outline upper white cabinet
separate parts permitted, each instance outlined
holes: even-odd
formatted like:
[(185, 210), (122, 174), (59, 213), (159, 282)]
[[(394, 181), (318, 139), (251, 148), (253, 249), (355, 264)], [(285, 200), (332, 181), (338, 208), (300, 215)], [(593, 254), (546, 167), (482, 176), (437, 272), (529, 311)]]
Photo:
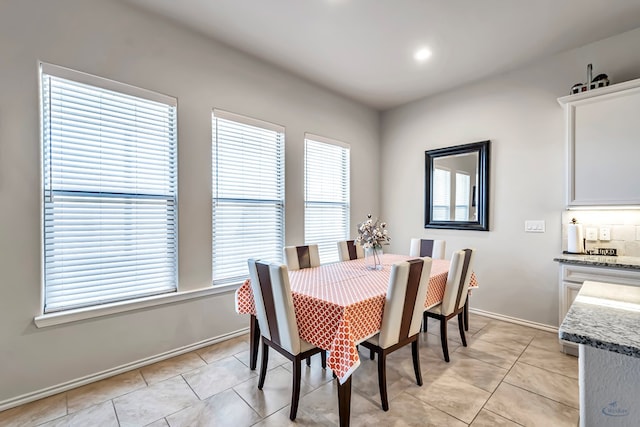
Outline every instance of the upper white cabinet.
[(640, 205), (640, 189), (638, 172), (640, 161), (640, 79), (630, 81), (557, 99), (565, 109), (567, 128), (568, 169), (567, 182), (567, 206), (614, 205)]

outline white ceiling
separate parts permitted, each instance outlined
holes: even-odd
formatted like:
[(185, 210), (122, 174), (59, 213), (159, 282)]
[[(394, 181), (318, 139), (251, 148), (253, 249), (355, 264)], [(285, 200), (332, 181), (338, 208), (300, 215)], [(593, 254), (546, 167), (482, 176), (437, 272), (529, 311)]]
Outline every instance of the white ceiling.
[[(640, 26), (640, 0), (179, 0), (125, 0), (144, 9), (152, 11), (337, 92), (375, 108), (383, 110), (495, 74), (518, 68), (547, 56), (636, 28)], [(425, 44), (434, 54), (426, 63), (418, 64), (413, 60), (413, 51)]]

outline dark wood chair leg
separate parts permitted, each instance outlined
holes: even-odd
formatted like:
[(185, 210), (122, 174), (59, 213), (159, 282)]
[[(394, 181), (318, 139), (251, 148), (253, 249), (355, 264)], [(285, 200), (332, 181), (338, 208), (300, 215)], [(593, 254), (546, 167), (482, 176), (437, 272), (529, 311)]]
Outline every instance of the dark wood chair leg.
[(417, 385), (422, 386), (423, 384), (419, 359), (419, 343), (417, 339), (411, 343), (412, 349), (412, 353), (414, 369)]
[(425, 311), (423, 314), (423, 332), (427, 333), (428, 321), (428, 317)]
[(465, 329), (463, 324), (464, 322), (464, 313), (462, 312), (458, 314), (458, 322), (460, 334), (461, 339), (464, 347), (467, 347), (467, 344), (465, 334)]
[(308, 357), (307, 356), (306, 361), (307, 366), (311, 366), (311, 357)]
[(297, 413), (298, 406), (300, 393), (301, 371), (301, 360), (299, 356), (295, 356), (293, 363), (293, 385), (291, 405), (290, 416), (290, 420), (295, 420)]
[(250, 318), (250, 370), (254, 370), (256, 369), (258, 353), (259, 346), (261, 334), (256, 315), (251, 315)]
[(469, 299), (467, 295), (467, 299), (464, 306), (464, 327), (465, 331), (468, 331), (469, 329)]
[(374, 360), (375, 358), (375, 354), (374, 350), (370, 349), (370, 360)]
[(326, 350), (323, 350), (321, 353), (321, 365), (323, 369), (326, 369), (326, 358), (327, 354)]
[(444, 317), (440, 319), (440, 330), (441, 340), (444, 358), (445, 362), (450, 362), (448, 350), (447, 333), (447, 321)]
[(350, 414), (351, 392), (351, 376), (349, 376), (343, 384), (338, 384), (339, 416), (339, 423), (340, 427), (349, 427), (350, 423)]
[(379, 386), (382, 408), (384, 411), (388, 411), (389, 408), (387, 392), (386, 375), (386, 355), (382, 352), (378, 353), (378, 376)]
[(263, 341), (262, 352), (262, 360), (259, 379), (258, 385), (258, 389), (262, 390), (264, 383), (266, 375), (268, 360), (268, 354), (269, 346), (265, 343)]

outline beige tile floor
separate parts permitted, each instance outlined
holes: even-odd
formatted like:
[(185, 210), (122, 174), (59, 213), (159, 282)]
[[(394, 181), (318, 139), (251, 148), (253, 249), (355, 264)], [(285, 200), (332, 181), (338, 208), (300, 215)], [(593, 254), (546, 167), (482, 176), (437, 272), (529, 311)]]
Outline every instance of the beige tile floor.
[[(454, 320), (449, 325), (450, 364), (443, 361), (437, 323), (430, 321), (428, 333), (422, 333), (420, 352), (424, 386), (418, 387), (415, 383), (409, 347), (392, 354), (388, 360), (387, 374), (390, 409), (387, 413), (380, 409), (376, 362), (368, 359), (368, 353), (362, 355), (362, 364), (353, 377), (351, 426), (364, 426), (384, 423), (394, 426), (576, 426), (578, 419), (578, 359), (560, 352), (555, 334), (472, 315), (467, 347), (462, 347)], [(338, 424), (336, 385), (329, 370), (321, 370), (319, 356), (314, 357), (311, 367), (303, 369), (300, 405), (295, 425), (288, 420), (291, 386), (291, 362), (271, 350), (267, 378), (262, 392), (257, 389), (257, 372), (248, 369), (248, 335), (237, 338), (21, 406), (0, 412), (0, 426), (252, 426), (334, 426)]]

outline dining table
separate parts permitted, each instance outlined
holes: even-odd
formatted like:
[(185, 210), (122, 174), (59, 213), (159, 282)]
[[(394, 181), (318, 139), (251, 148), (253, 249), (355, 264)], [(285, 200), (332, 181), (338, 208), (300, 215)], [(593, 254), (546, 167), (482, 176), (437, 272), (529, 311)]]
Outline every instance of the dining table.
[[(357, 344), (379, 332), (381, 327), (384, 306), (392, 264), (415, 258), (410, 256), (386, 253), (381, 256), (381, 270), (370, 270), (363, 259), (323, 264), (317, 267), (289, 271), (289, 277), (300, 338), (328, 352), (327, 365), (338, 379), (338, 396), (340, 427), (348, 426), (350, 417), (351, 385), (351, 375), (360, 365)], [(235, 292), (236, 313), (250, 315), (250, 370), (256, 367), (260, 335), (251, 287), (248, 278)], [(441, 303), (444, 295), (450, 262), (446, 260), (433, 259), (425, 306), (425, 310)], [(470, 288), (478, 288), (477, 280), (473, 272), (470, 281)]]

